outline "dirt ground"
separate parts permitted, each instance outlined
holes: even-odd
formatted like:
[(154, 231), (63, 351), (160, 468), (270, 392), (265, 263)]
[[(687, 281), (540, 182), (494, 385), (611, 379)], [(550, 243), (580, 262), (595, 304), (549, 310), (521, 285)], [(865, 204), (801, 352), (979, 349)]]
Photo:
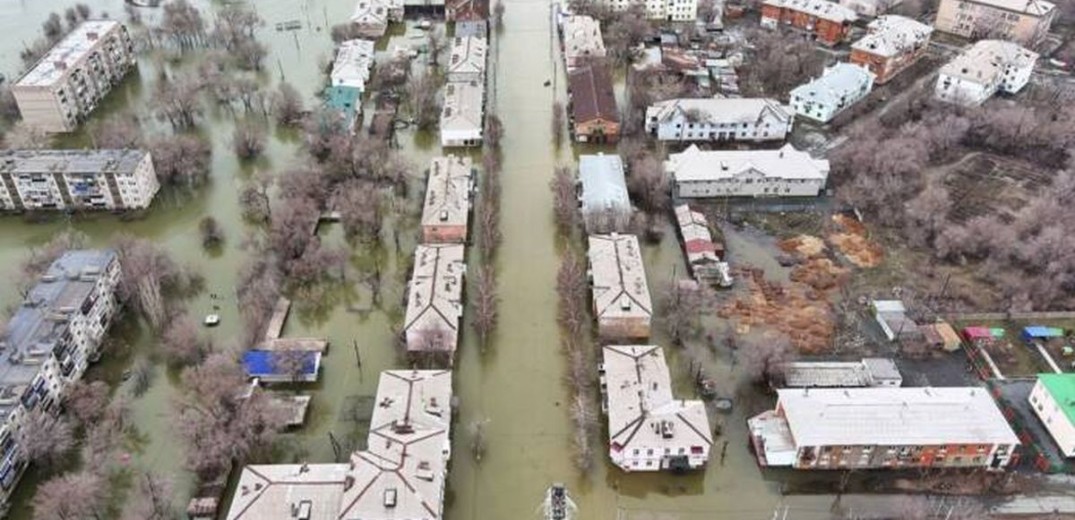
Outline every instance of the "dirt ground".
[(835, 325), (832, 306), (825, 296), (806, 284), (794, 282), (786, 285), (766, 280), (762, 269), (740, 268), (734, 277), (746, 286), (746, 295), (732, 301), (717, 311), (721, 318), (736, 320), (740, 333), (748, 333), (755, 326), (784, 333), (800, 353), (813, 354), (825, 352), (831, 348)]
[(866, 227), (860, 222), (846, 215), (838, 214), (832, 217), (833, 222), (837, 225), (838, 230), (829, 234), (827, 240), (851, 262), (860, 268), (871, 268), (880, 265), (884, 259), (883, 249), (876, 243), (869, 239)]

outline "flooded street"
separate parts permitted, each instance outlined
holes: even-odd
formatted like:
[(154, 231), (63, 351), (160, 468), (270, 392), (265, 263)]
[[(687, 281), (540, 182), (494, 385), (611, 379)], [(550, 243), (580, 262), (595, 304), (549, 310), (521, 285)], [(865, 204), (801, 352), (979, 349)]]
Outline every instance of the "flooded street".
[[(781, 501), (779, 481), (765, 478), (748, 450), (744, 406), (715, 419), (723, 424), (708, 470), (685, 476), (662, 474), (625, 474), (607, 463), (606, 433), (600, 433), (599, 463), (591, 474), (580, 477), (572, 461), (572, 426), (567, 412), (568, 391), (556, 317), (555, 275), (566, 246), (555, 232), (549, 183), (556, 165), (575, 165), (570, 144), (556, 148), (550, 137), (551, 103), (565, 97), (563, 76), (551, 29), (549, 0), (506, 0), (504, 27), (495, 46), (495, 109), (504, 123), (502, 221), (503, 242), (496, 257), (501, 305), (499, 323), (487, 353), (481, 354), (468, 324), (456, 360), (454, 390), (460, 402), (445, 509), (448, 520), (536, 519), (545, 490), (552, 482), (565, 482), (584, 519), (651, 519), (772, 518)], [(88, 234), (93, 245), (105, 245), (119, 231), (150, 238), (205, 276), (207, 290), (188, 302), (195, 318), (218, 311), (224, 323), (210, 332), (217, 346), (233, 346), (240, 324), (233, 296), (237, 271), (248, 253), (240, 247), (244, 235), (254, 230), (241, 219), (237, 198), (243, 183), (257, 168), (278, 173), (298, 158), (298, 136), (274, 130), (264, 158), (242, 165), (230, 150), (234, 115), (210, 108), (198, 128), (214, 141), (211, 183), (190, 195), (162, 192), (145, 218), (128, 222), (107, 214), (61, 218), (34, 224), (19, 216), (0, 217), (0, 265), (11, 280), (29, 249), (69, 226)], [(412, 222), (403, 229), (399, 252), (389, 243), (380, 248), (358, 244), (351, 249), (357, 271), (370, 254), (385, 255), (384, 307), (369, 309), (368, 296), (345, 282), (330, 307), (313, 312), (299, 304), (283, 334), (327, 337), (333, 346), (323, 365), (321, 381), (309, 388), (314, 397), (308, 423), (297, 433), (288, 435), (280, 461), (328, 462), (334, 459), (329, 434), (353, 449), (366, 425), (351, 413), (362, 400), (375, 394), (378, 371), (401, 367), (394, 348), (393, 323), (399, 319), (405, 277), (399, 268), (411, 254), (417, 233)], [(328, 27), (348, 18), (353, 0), (260, 0), (253, 3), (266, 22), (258, 37), (271, 48), (260, 79), (265, 88), (273, 88), (282, 74), (312, 103), (325, 78), (318, 67), (332, 55)], [(151, 355), (155, 343), (146, 329), (131, 324), (120, 327), (122, 340), (89, 375), (122, 386), (121, 374), (142, 356), (158, 364), (150, 391), (131, 401), (140, 441), (132, 447), (132, 466), (153, 468), (176, 479), (177, 504), (185, 504), (191, 485), (177, 440), (172, 435), (167, 412), (177, 376)], [(11, 79), (19, 67), (18, 51), (36, 36), (49, 11), (66, 9), (67, 0), (0, 0), (0, 29), (7, 35), (0, 47), (0, 68)], [(149, 103), (161, 59), (147, 54), (122, 87), (111, 94), (94, 118)], [(650, 288), (655, 294), (677, 273), (685, 272), (675, 234), (667, 224), (663, 241), (644, 250)], [(398, 137), (419, 187), (429, 158), (440, 153), (439, 147), (405, 129)], [(212, 255), (202, 249), (197, 224), (204, 216), (214, 216), (224, 228), (226, 244)], [(711, 354), (706, 367), (726, 395), (740, 387), (732, 374), (729, 354)], [(830, 518), (831, 496), (798, 500), (790, 518), (801, 520)], [(664, 345), (681, 397), (695, 394), (676, 351), (658, 336), (652, 341)], [(486, 419), (487, 452), (479, 465), (470, 456), (470, 424)], [(28, 474), (17, 494), (11, 518), (27, 519), (36, 477)], [(759, 245), (737, 235), (729, 241), (731, 255), (754, 256)], [(94, 10), (124, 19), (120, 0), (91, 1)], [(0, 285), (0, 304), (11, 307), (20, 299), (12, 283)], [(344, 244), (341, 229), (330, 225), (320, 231), (326, 243)], [(85, 132), (63, 138), (57, 145), (76, 147), (90, 138)], [(276, 32), (276, 22), (301, 20), (299, 31)], [(477, 248), (471, 248), (469, 273), (477, 273)], [(416, 29), (392, 37), (404, 43)], [(412, 190), (408, 204), (416, 204), (421, 191)], [(226, 296), (222, 302), (209, 299), (211, 291)], [(723, 464), (719, 453), (722, 443), (728, 443)], [(210, 9), (219, 2), (194, 2)], [(361, 357), (361, 371), (355, 362), (356, 349)]]

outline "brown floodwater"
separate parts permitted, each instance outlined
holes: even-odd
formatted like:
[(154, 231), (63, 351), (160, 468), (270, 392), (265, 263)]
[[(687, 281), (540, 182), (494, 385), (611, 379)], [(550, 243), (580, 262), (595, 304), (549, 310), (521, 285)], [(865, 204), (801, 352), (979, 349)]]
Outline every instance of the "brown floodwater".
[[(504, 123), (502, 223), (503, 241), (496, 259), (501, 301), (500, 322), (488, 352), (481, 354), (468, 328), (457, 357), (454, 388), (460, 402), (445, 514), (449, 520), (537, 518), (544, 491), (551, 482), (565, 482), (585, 519), (631, 519), (771, 518), (781, 501), (780, 478), (760, 471), (748, 449), (743, 410), (715, 418), (725, 425), (707, 470), (686, 476), (623, 473), (611, 467), (600, 449), (595, 471), (580, 476), (572, 464), (572, 427), (567, 414), (569, 391), (563, 384), (565, 368), (555, 317), (555, 273), (566, 244), (555, 235), (549, 181), (556, 165), (573, 165), (575, 153), (569, 145), (556, 148), (550, 137), (551, 104), (564, 99), (563, 76), (551, 35), (549, 0), (506, 0), (506, 16), (495, 54), (495, 108)], [(87, 234), (94, 245), (106, 245), (118, 231), (149, 238), (206, 276), (207, 290), (187, 303), (191, 313), (198, 319), (219, 303), (223, 324), (209, 332), (217, 345), (230, 346), (240, 324), (233, 298), (236, 273), (248, 253), (239, 246), (250, 227), (241, 219), (236, 196), (255, 168), (279, 172), (295, 161), (299, 145), (294, 134), (274, 130), (264, 159), (242, 164), (232, 155), (230, 142), (235, 116), (227, 110), (209, 109), (199, 127), (213, 141), (211, 183), (192, 194), (163, 192), (144, 219), (126, 221), (110, 215), (59, 217), (35, 224), (19, 216), (0, 217), (0, 264), (10, 278), (29, 249), (69, 226)], [(400, 318), (404, 275), (398, 268), (413, 249), (416, 232), (412, 221), (401, 225), (401, 251), (392, 244), (351, 244), (355, 269), (368, 265), (372, 255), (380, 255), (387, 268), (382, 308), (370, 307), (369, 294), (350, 279), (334, 289), (329, 304), (315, 310), (301, 304), (287, 325), (285, 335), (327, 336), (334, 347), (325, 359), (321, 381), (309, 389), (314, 398), (308, 423), (301, 431), (287, 436), (279, 461), (330, 462), (334, 457), (330, 435), (347, 447), (359, 446), (365, 424), (354, 420), (352, 410), (376, 391), (377, 371), (399, 367), (391, 325)], [(328, 61), (332, 48), (327, 26), (346, 19), (354, 3), (350, 0), (261, 0), (253, 3), (268, 25), (258, 35), (272, 48), (260, 81), (269, 89), (283, 76), (311, 100), (324, 81), (319, 65)], [(182, 469), (183, 453), (171, 431), (167, 412), (177, 375), (158, 364), (150, 390), (132, 401), (138, 436), (130, 448), (132, 467), (153, 469), (176, 479), (177, 504), (183, 504), (191, 491), (190, 476)], [(17, 51), (34, 37), (49, 11), (66, 8), (66, 0), (0, 0), (0, 69), (11, 79), (19, 68)], [(141, 357), (150, 357), (155, 341), (144, 328), (128, 323), (121, 327), (120, 342), (91, 373), (128, 390), (119, 376)], [(128, 80), (110, 96), (95, 116), (149, 105), (157, 70), (163, 66), (190, 66), (191, 57), (176, 65), (148, 54)], [(673, 231), (667, 228), (663, 242), (644, 248), (647, 270), (653, 292), (684, 269)], [(414, 166), (414, 184), (418, 186), (429, 158), (441, 152), (434, 139), (404, 129), (399, 136), (402, 151)], [(200, 247), (197, 225), (205, 215), (218, 219), (228, 240), (221, 250), (209, 254)], [(728, 355), (711, 354), (705, 366), (729, 395), (740, 386), (732, 373)], [(831, 497), (799, 500), (788, 519), (830, 518)], [(469, 423), (486, 419), (487, 453), (480, 465), (471, 460)], [(31, 473), (15, 496), (12, 518), (30, 518), (28, 503), (37, 480)], [(666, 347), (681, 396), (690, 397), (694, 392), (675, 350)], [(730, 242), (732, 255), (742, 243), (740, 259), (762, 254), (765, 245), (737, 235)], [(421, 43), (418, 28), (392, 31), (392, 42), (378, 47)], [(89, 4), (122, 19), (121, 0), (97, 0)], [(346, 244), (339, 229), (330, 225), (320, 231), (327, 244)], [(16, 305), (18, 296), (10, 284), (0, 285), (0, 305)], [(89, 141), (85, 132), (62, 138), (57, 145), (78, 146)], [(275, 23), (299, 19), (301, 30), (277, 33)], [(472, 247), (468, 255), (473, 273), (480, 259)], [(719, 463), (719, 445), (728, 441), (727, 458)], [(362, 370), (355, 365), (355, 344), (362, 358)], [(225, 295), (223, 302), (210, 300), (209, 292)], [(221, 2), (195, 2), (214, 10)]]

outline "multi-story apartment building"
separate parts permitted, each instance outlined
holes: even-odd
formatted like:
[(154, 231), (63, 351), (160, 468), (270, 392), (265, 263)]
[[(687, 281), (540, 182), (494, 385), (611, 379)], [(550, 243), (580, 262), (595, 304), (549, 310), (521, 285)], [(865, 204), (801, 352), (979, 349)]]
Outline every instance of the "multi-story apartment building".
[(594, 317), (597, 321), (599, 337), (610, 339), (641, 339), (649, 337), (653, 308), (638, 240), (636, 236), (613, 233), (605, 235), (589, 235), (588, 240), (588, 257), (591, 282)]
[(1053, 439), (1060, 451), (1066, 457), (1075, 457), (1075, 374), (1050, 374), (1039, 374), (1028, 400), (1032, 409)]
[(883, 14), (902, 2), (902, 0), (838, 0), (839, 4), (850, 9), (855, 12), (858, 16), (872, 18)]
[(563, 54), (568, 72), (576, 68), (606, 57), (606, 49), (604, 44), (599, 22), (592, 17), (580, 15), (567, 16), (562, 22), (560, 27), (561, 33)]
[(697, 0), (604, 0), (604, 4), (613, 11), (624, 11), (635, 5), (641, 6), (644, 10), (646, 17), (652, 20), (656, 20), (672, 22), (683, 21), (694, 21), (697, 16)]
[(1056, 6), (1052, 3), (1044, 0), (941, 0), (934, 27), (939, 31), (974, 39), (983, 38), (1009, 40), (1030, 48), (1036, 47), (1044, 41), (1057, 12)]
[(788, 144), (778, 150), (725, 150), (703, 151), (693, 145), (681, 153), (670, 155), (663, 168), (673, 177), (675, 191), (678, 197), (685, 198), (733, 197), (788, 197), (817, 196), (824, 190), (830, 169), (829, 161), (822, 159), (815, 159), (807, 152), (796, 150), (792, 145)]
[(0, 152), (0, 209), (14, 211), (60, 210), (67, 211), (100, 210), (132, 210), (148, 208), (160, 187), (149, 152), (137, 150), (20, 150)]
[(471, 207), (474, 174), (471, 157), (449, 155), (432, 159), (429, 171), (421, 222), (423, 242), (428, 244), (437, 243), (465, 243), (468, 235), (468, 223)]
[(460, 326), (463, 313), (463, 287), (466, 268), (464, 246), (460, 244), (429, 244), (416, 246), (413, 270), (409, 284), (406, 310), (404, 320), (404, 341), (408, 354), (430, 356), (439, 358), (450, 363), (457, 346)]
[(784, 140), (792, 128), (794, 113), (790, 108), (773, 99), (761, 98), (712, 98), (704, 99), (682, 98), (658, 102), (646, 109), (646, 131), (661, 141), (695, 142), (712, 141), (738, 141), (755, 142), (775, 140)]
[(945, 468), (979, 468), (987, 470), (1004, 470), (1015, 458), (1015, 451), (1021, 443), (986, 388), (974, 387), (875, 387), (871, 388), (812, 388), (779, 390), (776, 408), (751, 418), (748, 422), (756, 453), (762, 465), (818, 470)]
[(443, 518), (444, 493), (451, 453), (450, 430), (452, 415), (451, 372), (432, 370), (395, 370), (381, 372), (365, 450), (353, 452), (348, 463), (249, 465), (243, 469), (226, 518), (230, 520), (360, 519), (365, 520), (439, 520)]
[(683, 471), (703, 468), (707, 462), (712, 444), (712, 435), (704, 403), (699, 400), (676, 399), (672, 391), (672, 382), (662, 349), (653, 345), (632, 345), (628, 346), (604, 346), (603, 361), (599, 368), (603, 407), (608, 416), (609, 454), (612, 462), (625, 471)]
[(821, 76), (792, 90), (790, 94), (792, 107), (798, 115), (823, 123), (829, 122), (838, 114), (868, 95), (872, 88), (874, 80), (874, 74), (864, 67), (848, 63), (840, 62), (825, 68)]
[(850, 33), (852, 24), (857, 18), (856, 13), (847, 7), (827, 0), (767, 0), (763, 3), (760, 22), (763, 27), (774, 29), (783, 24), (813, 33), (820, 42), (831, 46), (843, 41)]
[(121, 275), (117, 255), (111, 250), (78, 250), (66, 252), (52, 264), (16, 310), (0, 336), (0, 354), (4, 358), (0, 366), (0, 504), (4, 505), (29, 461), (23, 460), (20, 454), (24, 420), (31, 413), (54, 412), (63, 399), (70, 385), (80, 379), (91, 362), (97, 358), (99, 346), (115, 314), (117, 305), (115, 294)]
[(931, 35), (933, 31), (932, 27), (912, 19), (896, 15), (886, 15), (873, 20), (868, 26), (868, 34), (853, 44), (849, 62), (868, 68), (875, 76), (875, 83), (882, 85), (919, 60), (925, 53), (928, 48)]
[(969, 106), (979, 106), (999, 91), (1012, 94), (1017, 93), (1029, 82), (1038, 54), (1010, 42), (995, 40), (982, 40), (973, 45), (940, 69), (935, 89), (935, 97), (944, 101)]
[(109, 20), (87, 20), (70, 32), (16, 82), (12, 89), (23, 119), (29, 125), (46, 132), (70, 132), (91, 113), (110, 90), (122, 80), (135, 62), (132, 42), (126, 27), (118, 22)]

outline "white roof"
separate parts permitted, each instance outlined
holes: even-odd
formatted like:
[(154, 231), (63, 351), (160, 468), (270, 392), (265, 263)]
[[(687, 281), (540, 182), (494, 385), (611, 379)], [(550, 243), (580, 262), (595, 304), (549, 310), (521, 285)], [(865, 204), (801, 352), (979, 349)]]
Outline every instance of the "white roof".
[(474, 74), (483, 76), (486, 70), (487, 52), (487, 41), (483, 38), (468, 36), (453, 38), (450, 58), (447, 68), (448, 75), (463, 74)]
[(112, 20), (88, 20), (83, 22), (55, 45), (27, 72), (17, 82), (18, 86), (33, 86), (46, 87), (55, 84), (66, 72), (69, 68), (74, 66), (102, 41), (110, 32), (119, 30), (121, 26), (119, 22)]
[[(608, 405), (609, 439), (611, 452), (630, 450), (632, 445), (649, 448), (662, 447), (673, 448), (672, 453), (679, 453), (675, 448), (682, 447), (688, 449), (697, 446), (707, 451), (713, 442), (704, 404), (699, 400), (677, 400), (673, 396), (669, 371), (661, 347), (651, 345), (631, 345), (627, 346), (607, 346), (603, 348), (603, 357)], [(667, 436), (662, 434), (662, 423), (672, 423)]]
[[(691, 210), (688, 204), (680, 204), (674, 209), (678, 224), (684, 243), (689, 264), (695, 264), (709, 262), (719, 262), (720, 260), (714, 249), (715, 245), (713, 243), (707, 220), (702, 213)], [(711, 246), (703, 250), (695, 250), (688, 244), (694, 241), (701, 241)]]
[(985, 84), (991, 83), (1004, 74), (1008, 68), (1020, 69), (1033, 67), (1039, 55), (1012, 42), (997, 40), (981, 40), (971, 46), (940, 69), (940, 74)]
[(355, 39), (342, 42), (338, 46), (336, 56), (330, 77), (332, 86), (341, 86), (352, 87), (364, 91), (366, 83), (369, 79), (374, 62), (375, 43), (370, 40)]
[(338, 464), (316, 464), (310, 465), (294, 464), (252, 465), (244, 467), (227, 516), (227, 520), (292, 520), (291, 507), (307, 507), (300, 504), (309, 503), (310, 520), (336, 520), (349, 468), (348, 463)]
[(784, 368), (784, 385), (791, 388), (818, 387), (860, 387), (875, 386), (885, 381), (902, 380), (897, 366), (893, 360), (885, 358), (865, 358), (860, 361), (804, 361), (785, 363)]
[(435, 157), (431, 162), (422, 216), (422, 225), (444, 225), (467, 226), (471, 197), (471, 181), (472, 161), (470, 157), (449, 155), (445, 157)]
[(809, 153), (797, 150), (789, 143), (778, 150), (726, 150), (702, 151), (695, 144), (678, 154), (671, 154), (665, 164), (665, 170), (674, 176), (675, 182), (696, 181), (708, 181), (734, 178), (746, 175), (752, 175), (776, 179), (827, 179), (829, 171), (829, 160), (814, 159)]
[(833, 2), (825, 0), (766, 0), (763, 4), (805, 13), (823, 19), (832, 21), (837, 23), (852, 22), (857, 19), (857, 14), (851, 9)]
[(906, 307), (901, 300), (872, 300), (871, 304), (877, 313), (902, 313), (906, 311)]
[(646, 109), (646, 121), (656, 118), (658, 122), (667, 122), (685, 117), (687, 112), (696, 113), (711, 123), (723, 122), (742, 123), (755, 123), (762, 120), (768, 113), (782, 121), (790, 121), (793, 117), (793, 112), (786, 106), (774, 99), (764, 98), (682, 98), (657, 102)]
[(569, 16), (564, 19), (561, 26), (563, 37), (565, 58), (569, 60), (586, 57), (603, 57), (607, 54), (598, 21), (591, 17), (578, 15), (579, 16)]
[(583, 213), (598, 212), (610, 209), (629, 211), (631, 206), (626, 184), (623, 162), (619, 155), (579, 155), (579, 175), (582, 188), (581, 196)]
[(872, 54), (887, 57), (891, 57), (915, 48), (928, 41), (933, 31), (933, 27), (906, 17), (895, 15), (882, 15), (868, 24), (868, 34), (853, 44), (851, 48)]
[(791, 96), (800, 98), (828, 106), (838, 106), (843, 98), (856, 95), (859, 90), (871, 84), (875, 75), (867, 69), (858, 65), (844, 62), (840, 62), (826, 68), (820, 77), (797, 87), (791, 91)]
[(445, 88), (445, 98), (441, 113), (440, 126), (442, 136), (454, 139), (481, 139), (483, 127), (483, 109), (484, 85), (477, 82), (450, 82)]
[(866, 445), (894, 446), (960, 444), (1019, 444), (1018, 439), (986, 389), (973, 387), (935, 388), (880, 387), (874, 388), (822, 389), (778, 389), (778, 407), (786, 418), (793, 437), (799, 446)]
[(390, 4), (397, 3), (402, 5), (402, 1), (396, 2), (389, 0), (359, 0), (356, 5), (351, 18), (352, 23), (367, 25), (387, 25), (389, 20), (389, 8), (394, 7)]
[(461, 301), (465, 271), (464, 254), (464, 246), (460, 244), (434, 244), (432, 245), (418, 245), (415, 252), (414, 269), (410, 284), (404, 324), (404, 330), (408, 333), (421, 333), (425, 331), (436, 331), (444, 340), (442, 345), (451, 350), (455, 349), (458, 336), (458, 328), (463, 309)]
[(633, 235), (610, 234), (612, 235), (590, 235), (588, 241), (589, 247), (588, 252), (589, 262), (592, 273), (594, 307), (598, 318), (615, 318), (648, 317), (652, 314), (652, 304), (637, 237)]
[(974, 3), (982, 4), (1020, 13), (1023, 13), (1039, 17), (1045, 15), (1054, 10), (1055, 4), (1042, 0), (970, 0)]

